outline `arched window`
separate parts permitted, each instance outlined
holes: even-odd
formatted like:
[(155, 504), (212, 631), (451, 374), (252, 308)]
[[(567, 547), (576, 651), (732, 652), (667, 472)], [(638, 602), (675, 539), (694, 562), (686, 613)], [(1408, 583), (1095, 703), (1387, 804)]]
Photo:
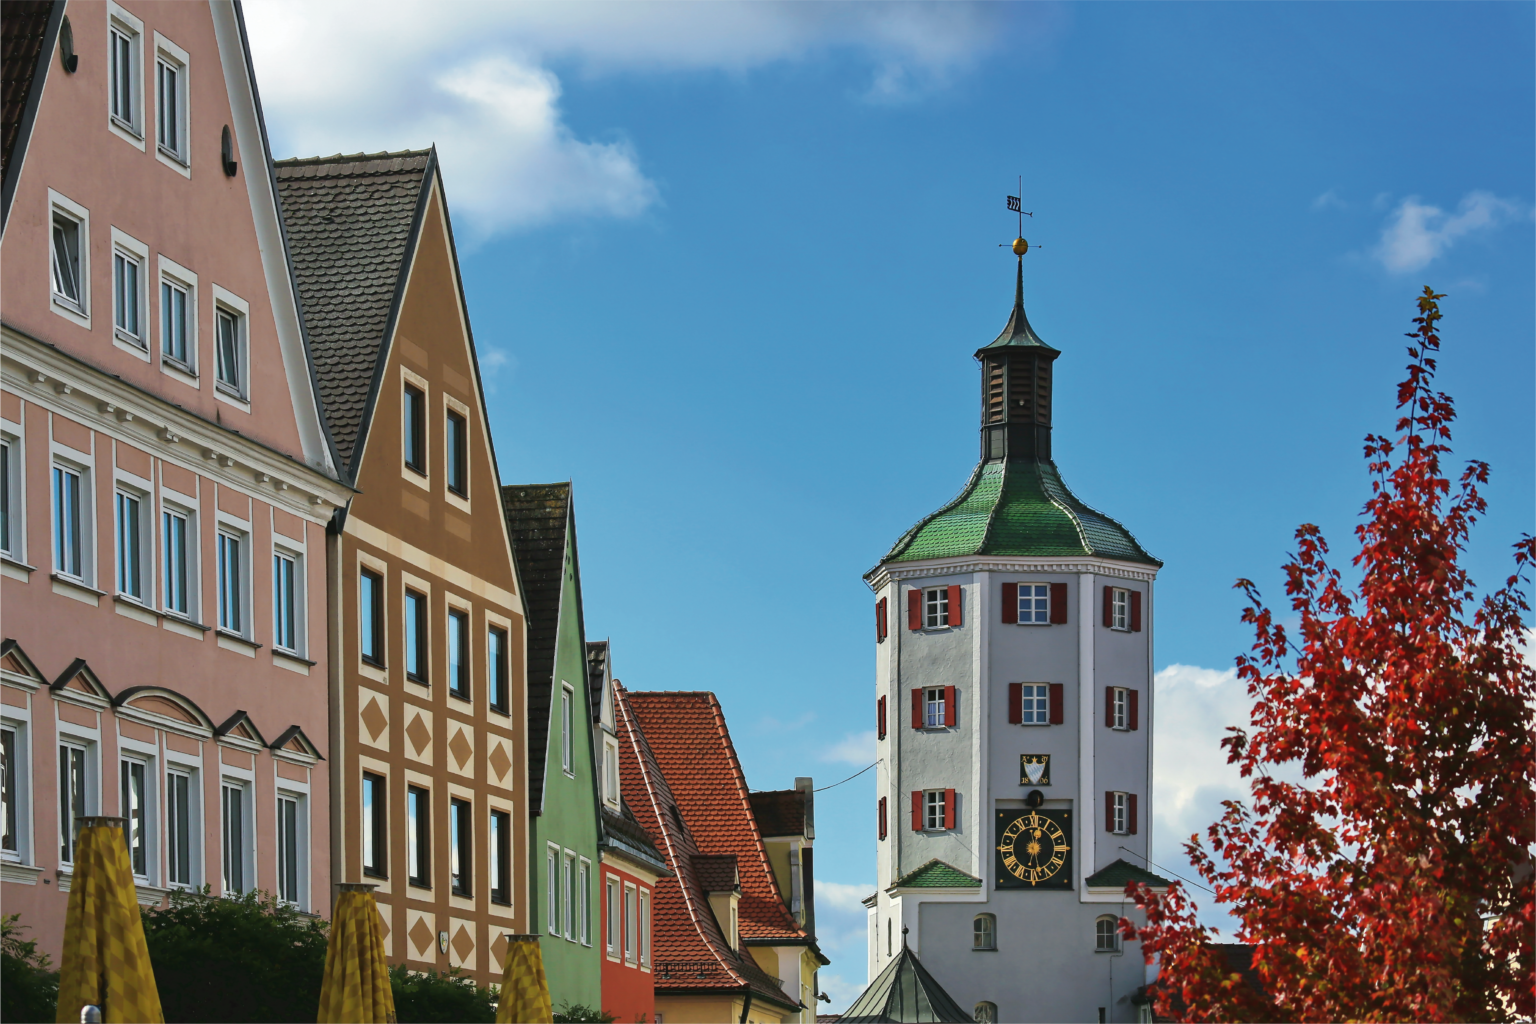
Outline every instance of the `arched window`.
[(985, 1001), (976, 1003), (973, 1014), (973, 1020), (978, 1024), (994, 1024), (998, 1021), (997, 1008), (994, 1003)]
[(1118, 917), (1106, 915), (1096, 919), (1096, 952), (1113, 952), (1119, 951)]
[(973, 950), (996, 950), (996, 930), (995, 915), (988, 913), (984, 913), (976, 916), (973, 921)]

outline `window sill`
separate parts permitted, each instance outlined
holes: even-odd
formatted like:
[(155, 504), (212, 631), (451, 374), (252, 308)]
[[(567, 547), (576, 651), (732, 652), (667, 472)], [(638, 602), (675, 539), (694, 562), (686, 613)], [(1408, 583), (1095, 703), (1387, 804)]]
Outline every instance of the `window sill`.
[(215, 399), (247, 413), (251, 412), (250, 399), (228, 389), (224, 384), (220, 383), (215, 386)]
[(298, 652), (285, 649), (274, 646), (272, 649), (272, 653), (275, 658), (282, 658), (293, 661), (298, 662), (310, 667), (316, 666), (318, 662), (306, 658)]
[(220, 628), (215, 630), (217, 641), (220, 647), (238, 652), (253, 658), (262, 645), (235, 633)]
[(51, 310), (56, 314), (78, 325), (87, 329), (91, 328), (90, 314), (78, 304), (56, 293), (52, 293)]
[(108, 596), (105, 592), (96, 589), (90, 586), (80, 579), (62, 575), (56, 572), (50, 574), (54, 592), (61, 595), (98, 607), (100, 598)]
[(36, 571), (36, 567), (20, 561), (8, 555), (0, 555), (0, 574), (25, 582), (29, 581), (30, 574)]
[(977, 948), (973, 947), (972, 952), (977, 953), (995, 953), (998, 951), (996, 947), (984, 948)]
[(449, 696), (460, 701), (471, 704), (473, 703), (473, 698), (469, 693), (465, 693), (450, 689)]
[(172, 623), (205, 633), (211, 630), (210, 626), (196, 622), (188, 616), (178, 612), (167, 610), (161, 613), (166, 623)]
[(117, 613), (152, 626), (158, 625), (161, 615), (154, 609), (144, 604), (138, 599), (126, 594), (118, 593), (112, 597)]
[(160, 366), (163, 373), (192, 387), (200, 389), (200, 382), (196, 371), (190, 366), (162, 353)]

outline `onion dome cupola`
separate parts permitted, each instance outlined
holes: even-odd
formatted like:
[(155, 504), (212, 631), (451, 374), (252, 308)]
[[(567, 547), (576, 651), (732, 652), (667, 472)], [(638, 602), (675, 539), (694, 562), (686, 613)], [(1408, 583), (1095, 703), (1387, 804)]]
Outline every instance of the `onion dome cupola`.
[(959, 496), (909, 529), (881, 560), (881, 564), (980, 555), (1053, 558), (1086, 556), (1161, 566), (1120, 523), (1083, 503), (1068, 489), (1051, 457), (1053, 363), (1060, 354), (1037, 335), (1024, 312), (1021, 258), (1029, 246), (1020, 238), (1013, 246), (1019, 256), (1014, 307), (1006, 326), (996, 339), (976, 351), (982, 374), (981, 458)]

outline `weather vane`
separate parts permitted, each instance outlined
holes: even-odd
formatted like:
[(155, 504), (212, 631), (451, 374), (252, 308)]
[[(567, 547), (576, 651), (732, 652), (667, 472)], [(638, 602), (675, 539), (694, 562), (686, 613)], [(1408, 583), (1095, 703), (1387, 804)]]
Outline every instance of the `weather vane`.
[[(1022, 216), (1032, 216), (1032, 212), (1023, 211), (1021, 203), (1022, 189), (1022, 176), (1019, 176), (1019, 188), (1020, 196), (1010, 195), (1006, 197), (1008, 210), (1019, 214), (1019, 224), (1018, 235), (1012, 243), (999, 243), (999, 247), (1011, 246), (1014, 253), (1020, 257), (1029, 251), (1030, 245), (1024, 238), (1022, 234)], [(1042, 247), (1037, 244), (1036, 248)]]

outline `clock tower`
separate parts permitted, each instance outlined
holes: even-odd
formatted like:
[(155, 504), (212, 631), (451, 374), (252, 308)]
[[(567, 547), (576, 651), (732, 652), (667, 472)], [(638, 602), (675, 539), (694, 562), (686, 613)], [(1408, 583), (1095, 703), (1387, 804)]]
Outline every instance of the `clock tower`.
[(981, 370), (980, 459), (959, 495), (907, 531), (864, 578), (875, 593), (878, 839), (878, 890), (869, 900), (871, 979), (902, 953), (901, 937), (958, 1005), (981, 1021), (1135, 1021), (1134, 993), (1145, 980), (1139, 949), (1119, 939), (1114, 921), (1137, 913), (1122, 895), (1129, 878), (1164, 887), (1167, 881), (1147, 871), (1151, 815), (1153, 585), (1160, 565), (1119, 522), (1085, 504), (1068, 489), (1052, 457), (1053, 376), (1059, 352), (1039, 338), (1024, 312), (1021, 238), (1014, 303), (1004, 331), (974, 353)]

